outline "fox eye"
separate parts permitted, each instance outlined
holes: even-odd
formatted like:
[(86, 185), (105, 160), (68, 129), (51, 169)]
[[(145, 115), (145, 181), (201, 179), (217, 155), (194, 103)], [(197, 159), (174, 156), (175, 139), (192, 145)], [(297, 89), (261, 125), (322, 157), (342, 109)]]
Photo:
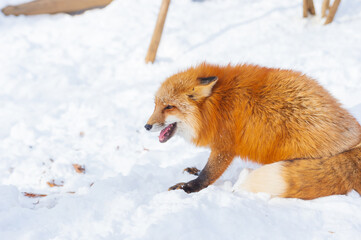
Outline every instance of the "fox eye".
[(165, 110), (174, 108), (174, 106), (168, 105), (164, 108)]

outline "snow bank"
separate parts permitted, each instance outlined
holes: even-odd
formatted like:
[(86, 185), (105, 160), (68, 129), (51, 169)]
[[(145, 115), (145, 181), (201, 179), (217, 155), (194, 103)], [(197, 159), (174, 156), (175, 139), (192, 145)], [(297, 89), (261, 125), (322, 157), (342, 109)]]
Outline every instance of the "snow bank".
[[(297, 69), (317, 79), (361, 121), (361, 34), (359, 30), (361, 23), (361, 6), (357, 0), (342, 2), (333, 24), (322, 27), (323, 20), (318, 17), (301, 19), (301, 2), (275, 0), (215, 1), (172, 1), (156, 63), (146, 66), (144, 59), (161, 1), (131, 0), (116, 0), (105, 9), (89, 11), (79, 16), (60, 15), (25, 17), (7, 17), (0, 15), (0, 239), (358, 239), (361, 233), (361, 198), (355, 191), (345, 196), (332, 196), (309, 201), (273, 198), (263, 194), (239, 193), (231, 192), (242, 169), (259, 167), (254, 164), (237, 159), (222, 177), (213, 185), (198, 193), (188, 195), (181, 191), (168, 192), (167, 188), (176, 183), (194, 178), (181, 172), (183, 168), (191, 166), (203, 168), (210, 150), (196, 148), (175, 137), (165, 144), (160, 144), (155, 134), (146, 133), (142, 128), (153, 109), (153, 94), (164, 79), (175, 72), (203, 61), (221, 64), (249, 62), (267, 66)], [(71, 164), (85, 165), (85, 173), (77, 173)], [(23, 192), (43, 194), (47, 197), (30, 198), (24, 196)], [(3, 0), (0, 7), (22, 1)], [(47, 183), (53, 181), (63, 187), (50, 187)], [(321, 0), (314, 2), (319, 13)]]

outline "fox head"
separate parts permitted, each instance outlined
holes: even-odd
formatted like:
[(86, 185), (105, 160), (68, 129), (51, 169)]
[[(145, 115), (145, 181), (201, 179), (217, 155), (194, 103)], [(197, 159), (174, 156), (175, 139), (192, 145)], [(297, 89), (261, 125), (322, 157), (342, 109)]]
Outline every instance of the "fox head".
[(159, 140), (162, 144), (167, 141), (176, 134), (181, 136), (190, 141), (195, 138), (198, 129), (202, 103), (211, 95), (212, 90), (218, 79), (216, 76), (196, 76), (198, 75), (195, 71), (187, 70), (189, 71), (179, 73), (172, 76), (162, 83), (155, 96), (155, 107), (153, 113), (145, 126), (146, 130), (151, 131), (160, 131)]

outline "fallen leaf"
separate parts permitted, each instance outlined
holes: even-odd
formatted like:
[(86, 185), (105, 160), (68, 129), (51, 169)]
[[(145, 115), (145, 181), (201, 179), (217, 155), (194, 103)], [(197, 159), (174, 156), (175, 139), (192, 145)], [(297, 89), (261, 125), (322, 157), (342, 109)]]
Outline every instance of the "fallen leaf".
[(85, 167), (78, 164), (73, 164), (73, 166), (76, 172), (79, 173), (83, 173), (84, 175), (85, 171)]
[(33, 193), (23, 192), (24, 196), (31, 198), (45, 197), (48, 195), (44, 194), (37, 194)]
[(48, 182), (46, 183), (50, 186), (48, 187), (63, 187), (63, 181), (62, 184), (57, 184), (56, 185), (55, 180), (50, 181), (52, 182)]

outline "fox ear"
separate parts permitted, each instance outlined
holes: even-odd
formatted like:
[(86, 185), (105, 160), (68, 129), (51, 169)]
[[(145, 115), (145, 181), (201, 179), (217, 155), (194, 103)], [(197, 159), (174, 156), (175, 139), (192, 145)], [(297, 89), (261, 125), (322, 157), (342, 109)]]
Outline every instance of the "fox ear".
[(212, 77), (198, 78), (197, 79), (200, 83), (202, 85), (207, 85), (213, 82), (213, 83), (212, 87), (218, 79), (218, 77), (214, 76), (210, 76)]
[(196, 79), (199, 81), (199, 85), (193, 88), (191, 93), (187, 96), (191, 98), (191, 99), (196, 100), (207, 97), (211, 95), (213, 86), (215, 85), (218, 80), (218, 77), (214, 76), (211, 77), (199, 78)]

